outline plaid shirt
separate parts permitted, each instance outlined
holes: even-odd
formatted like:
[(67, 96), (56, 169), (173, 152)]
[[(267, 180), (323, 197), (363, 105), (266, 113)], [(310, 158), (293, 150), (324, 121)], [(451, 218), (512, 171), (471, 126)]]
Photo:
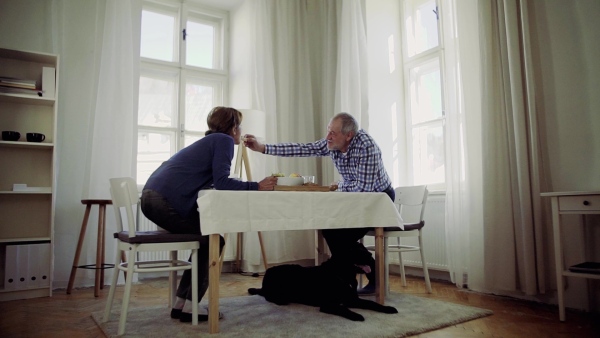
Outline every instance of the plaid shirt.
[(330, 156), (334, 164), (342, 179), (338, 184), (338, 191), (351, 192), (382, 192), (391, 186), (391, 181), (384, 167), (381, 156), (381, 151), (375, 142), (362, 128), (351, 141), (345, 154), (337, 150), (328, 150), (326, 139), (322, 139), (311, 143), (295, 143), (265, 144), (265, 154), (287, 157), (303, 157)]

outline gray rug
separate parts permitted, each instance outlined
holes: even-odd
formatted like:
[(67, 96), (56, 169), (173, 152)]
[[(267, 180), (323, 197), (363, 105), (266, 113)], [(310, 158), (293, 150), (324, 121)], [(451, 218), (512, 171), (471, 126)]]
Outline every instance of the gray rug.
[[(404, 337), (491, 315), (493, 311), (403, 294), (392, 293), (386, 299), (386, 305), (396, 306), (399, 314), (383, 314), (367, 310), (353, 309), (365, 317), (365, 322), (354, 322), (337, 316), (320, 313), (318, 308), (296, 304), (280, 306), (267, 302), (260, 296), (250, 296), (227, 298), (221, 298), (220, 311), (225, 315), (220, 321), (220, 333), (212, 336), (217, 337), (344, 337)], [(125, 337), (189, 337), (208, 334), (208, 324), (202, 321), (197, 327), (187, 323), (182, 323), (169, 317), (170, 309), (166, 307), (160, 307), (129, 309)], [(101, 323), (102, 312), (96, 312), (91, 315), (98, 325), (108, 337), (116, 337), (119, 316), (116, 303), (110, 319), (107, 323)]]

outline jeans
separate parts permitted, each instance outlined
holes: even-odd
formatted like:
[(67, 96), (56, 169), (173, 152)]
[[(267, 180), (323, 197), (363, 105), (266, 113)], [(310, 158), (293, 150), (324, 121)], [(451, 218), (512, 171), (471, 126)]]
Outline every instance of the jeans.
[[(332, 256), (338, 255), (342, 256), (347, 260), (355, 264), (363, 264), (367, 262), (372, 271), (366, 275), (370, 283), (374, 283), (375, 279), (375, 261), (370, 253), (359, 240), (364, 237), (366, 233), (373, 229), (369, 227), (363, 228), (328, 229), (321, 230), (326, 241), (331, 252)], [(394, 202), (395, 198), (395, 190), (390, 186), (384, 191)]]
[[(182, 217), (169, 203), (160, 193), (149, 189), (144, 189), (142, 193), (140, 206), (143, 213), (148, 219), (156, 224), (161, 228), (173, 233), (182, 234), (201, 234), (199, 213), (196, 209), (192, 211), (186, 217)], [(209, 245), (208, 236), (203, 236), (199, 243), (198, 258), (198, 300), (200, 301), (205, 294), (208, 288), (208, 268)], [(177, 297), (192, 300), (191, 279), (191, 270), (184, 270), (182, 277), (176, 293)], [(220, 250), (221, 252), (225, 243), (221, 235), (220, 242)], [(190, 257), (187, 261), (192, 261)]]

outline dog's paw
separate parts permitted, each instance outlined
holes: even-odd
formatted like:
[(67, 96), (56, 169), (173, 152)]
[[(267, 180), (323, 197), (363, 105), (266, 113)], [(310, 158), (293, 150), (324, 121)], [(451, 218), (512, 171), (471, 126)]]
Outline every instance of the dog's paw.
[(362, 315), (353, 312), (352, 314), (347, 317), (349, 319), (353, 321), (365, 321), (365, 319)]
[(383, 311), (383, 313), (391, 314), (395, 314), (399, 312), (398, 311), (396, 308), (389, 306), (384, 306)]
[(253, 288), (249, 288), (248, 291), (249, 294), (254, 295), (260, 294), (261, 289)]

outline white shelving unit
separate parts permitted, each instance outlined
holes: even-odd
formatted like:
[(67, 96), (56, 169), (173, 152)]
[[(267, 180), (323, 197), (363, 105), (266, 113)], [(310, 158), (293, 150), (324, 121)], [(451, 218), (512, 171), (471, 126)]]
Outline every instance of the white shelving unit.
[[(20, 131), (21, 137), (16, 141), (5, 141), (0, 139), (0, 301), (52, 296), (55, 189), (56, 185), (56, 146), (57, 110), (59, 59), (57, 55), (14, 50), (0, 48), (0, 77), (35, 80), (39, 90), (44, 92), (39, 96), (35, 91), (31, 94), (13, 93), (0, 89), (0, 131)], [(27, 142), (26, 133), (43, 133), (46, 137), (42, 143)], [(26, 184), (28, 188), (21, 191), (13, 189), (14, 184)]]

